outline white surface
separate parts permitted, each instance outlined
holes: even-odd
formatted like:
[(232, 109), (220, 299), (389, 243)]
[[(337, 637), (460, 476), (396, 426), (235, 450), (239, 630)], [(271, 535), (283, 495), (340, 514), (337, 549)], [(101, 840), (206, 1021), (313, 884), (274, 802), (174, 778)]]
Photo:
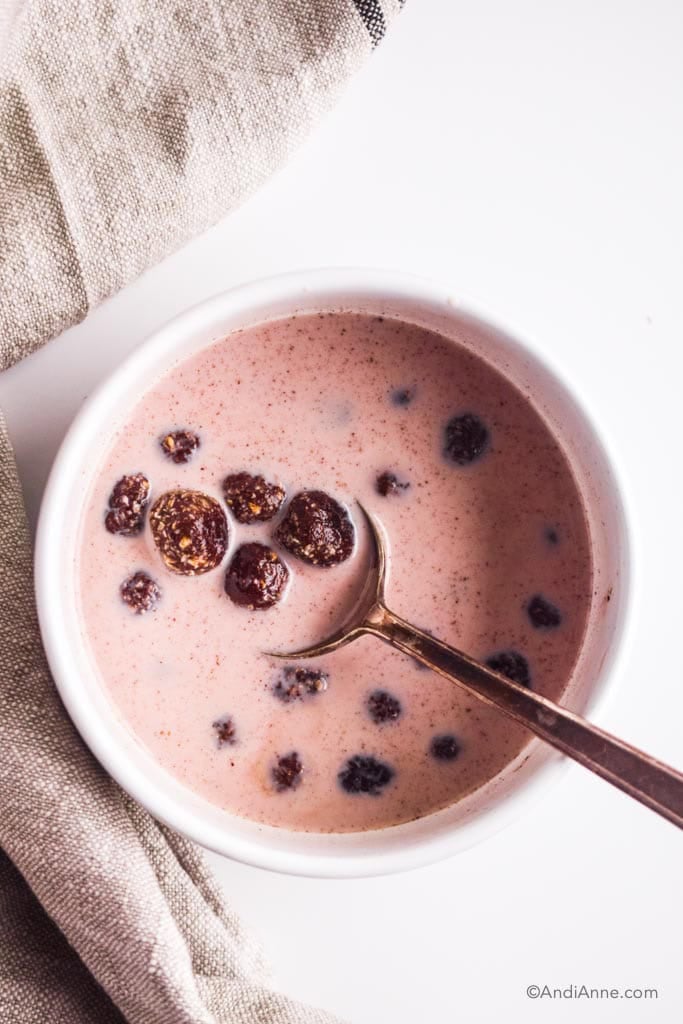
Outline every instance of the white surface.
[[(683, 688), (680, 617), (681, 541), (680, 426), (683, 314), (679, 299), (683, 261), (682, 8), (677, 0), (576, 0), (572, 2), (411, 0), (390, 35), (334, 113), (283, 171), (236, 214), (151, 272), (46, 350), (0, 378), (0, 405), (5, 409), (33, 513), (58, 442), (83, 397), (147, 332), (184, 307), (237, 281), (299, 266), (348, 263), (394, 267), (440, 278), (521, 333), (542, 339), (600, 415), (631, 479), (639, 528), (641, 604), (632, 656), (603, 724), (665, 759), (680, 764)], [(262, 938), (282, 988), (364, 1024), (431, 1022), (675, 1022), (683, 1015), (680, 963), (681, 838), (675, 829), (574, 766), (547, 800), (509, 830), (448, 862), (415, 873), (378, 880), (334, 882), (278, 877), (211, 857), (229, 898)], [(531, 985), (659, 988), (658, 1001), (528, 1001), (524, 989)]]

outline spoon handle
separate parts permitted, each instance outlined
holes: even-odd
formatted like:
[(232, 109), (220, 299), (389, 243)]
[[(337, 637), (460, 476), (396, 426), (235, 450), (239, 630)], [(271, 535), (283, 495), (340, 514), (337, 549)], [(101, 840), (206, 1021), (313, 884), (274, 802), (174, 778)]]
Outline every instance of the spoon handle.
[(362, 631), (377, 636), (442, 675), (458, 683), (487, 703), (496, 707), (581, 764), (683, 829), (683, 774), (605, 732), (578, 716), (524, 686), (512, 681), (411, 625), (381, 605), (376, 605), (371, 616), (363, 623)]

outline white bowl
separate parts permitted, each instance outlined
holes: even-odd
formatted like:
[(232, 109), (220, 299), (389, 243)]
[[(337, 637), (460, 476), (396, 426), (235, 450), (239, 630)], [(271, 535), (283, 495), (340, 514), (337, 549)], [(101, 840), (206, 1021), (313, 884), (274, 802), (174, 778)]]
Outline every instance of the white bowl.
[(525, 392), (559, 439), (572, 465), (588, 511), (596, 578), (596, 594), (583, 647), (563, 702), (579, 713), (592, 708), (614, 669), (615, 653), (622, 647), (630, 587), (629, 542), (620, 492), (603, 444), (584, 411), (543, 357), (460, 304), (449, 291), (416, 278), (370, 270), (331, 269), (294, 273), (239, 286), (177, 317), (147, 340), (84, 404), (60, 448), (44, 495), (38, 530), (35, 573), (39, 618), (46, 651), (58, 690), (84, 740), (112, 776), (156, 817), (206, 847), (247, 863), (279, 871), (316, 876), (344, 877), (380, 874), (415, 867), (448, 856), (495, 832), (520, 813), (547, 788), (564, 761), (553, 751), (536, 739), (494, 780), (461, 802), (413, 822), (371, 832), (333, 835), (290, 832), (238, 818), (198, 797), (168, 775), (129, 731), (110, 703), (82, 637), (74, 574), (80, 520), (89, 485), (113, 428), (137, 400), (144, 389), (177, 360), (238, 328), (293, 313), (344, 309), (403, 318), (459, 340), (496, 365)]

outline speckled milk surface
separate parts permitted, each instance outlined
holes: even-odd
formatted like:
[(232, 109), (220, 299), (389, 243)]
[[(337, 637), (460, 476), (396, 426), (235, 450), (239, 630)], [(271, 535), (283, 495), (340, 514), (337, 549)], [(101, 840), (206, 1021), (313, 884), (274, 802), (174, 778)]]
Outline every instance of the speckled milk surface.
[[(388, 602), (395, 611), (480, 659), (511, 648), (528, 658), (534, 689), (555, 699), (561, 696), (581, 645), (591, 598), (591, 549), (582, 501), (564, 454), (526, 398), (492, 367), (463, 348), (415, 325), (363, 315), (329, 314), (275, 321), (234, 334), (174, 367), (146, 393), (113, 438), (95, 479), (82, 522), (78, 571), (84, 632), (102, 683), (129, 728), (161, 764), (186, 786), (235, 814), (279, 826), (315, 831), (351, 831), (383, 827), (420, 816), (453, 802), (498, 774), (529, 741), (524, 729), (370, 637), (314, 663), (329, 674), (329, 689), (301, 702), (284, 704), (271, 693), (283, 666), (260, 652), (303, 646), (333, 629), (361, 586), (367, 549), (354, 498), (378, 514), (388, 532), (392, 550)], [(229, 554), (246, 539), (269, 543), (279, 520), (245, 527), (230, 519), (230, 551), (221, 567), (203, 576), (185, 577), (168, 573), (155, 550), (148, 525), (139, 537), (111, 536), (102, 525), (109, 492), (123, 474), (143, 471), (151, 481), (153, 500), (171, 487), (197, 488), (220, 499), (222, 478), (243, 469), (282, 483), (290, 497), (303, 488), (320, 488), (349, 505), (358, 527), (359, 541), (351, 559), (332, 568), (308, 566), (279, 549), (293, 576), (285, 600), (271, 610), (251, 612), (232, 604), (222, 588)], [(459, 467), (443, 457), (443, 430), (451, 416), (474, 412), (490, 429), (490, 449), (472, 465)], [(369, 754), (390, 765), (396, 774), (380, 795), (346, 794), (337, 775), (348, 757)], [(120, 583), (138, 569), (153, 576), (163, 593), (155, 611), (135, 616), (119, 597)], [(176, 465), (163, 455), (158, 438), (178, 427), (196, 430), (202, 445), (188, 465)], [(275, 759), (296, 750), (304, 766), (301, 784), (293, 791), (277, 792), (270, 776)], [(539, 592), (561, 610), (562, 624), (551, 631), (534, 628), (525, 609), (530, 598)], [(367, 712), (367, 697), (379, 687), (399, 699), (400, 718), (377, 725)], [(461, 752), (453, 761), (438, 761), (428, 751), (435, 734), (455, 735)], [(380, 496), (374, 481), (385, 470), (411, 485), (399, 495)], [(228, 714), (234, 720), (236, 743), (218, 748), (212, 723)], [(403, 406), (391, 400), (395, 389), (410, 389), (413, 400)]]

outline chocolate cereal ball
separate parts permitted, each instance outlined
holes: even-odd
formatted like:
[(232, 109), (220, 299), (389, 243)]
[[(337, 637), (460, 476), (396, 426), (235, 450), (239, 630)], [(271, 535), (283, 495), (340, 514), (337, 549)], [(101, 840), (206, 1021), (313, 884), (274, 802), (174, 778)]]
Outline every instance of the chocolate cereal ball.
[(184, 575), (199, 575), (212, 570), (220, 564), (227, 548), (229, 531), (226, 515), (217, 499), (198, 491), (190, 490), (174, 490), (161, 495), (152, 506), (150, 513), (150, 524), (154, 541), (165, 565), (172, 572)]

